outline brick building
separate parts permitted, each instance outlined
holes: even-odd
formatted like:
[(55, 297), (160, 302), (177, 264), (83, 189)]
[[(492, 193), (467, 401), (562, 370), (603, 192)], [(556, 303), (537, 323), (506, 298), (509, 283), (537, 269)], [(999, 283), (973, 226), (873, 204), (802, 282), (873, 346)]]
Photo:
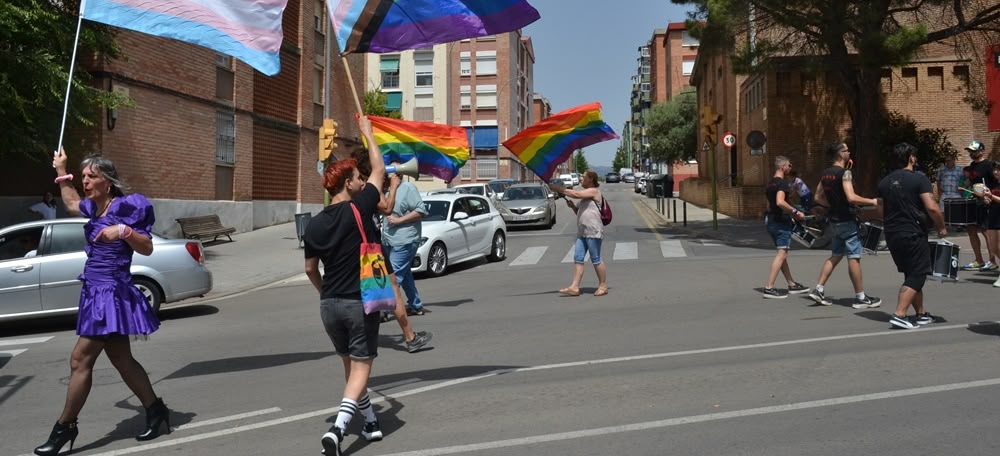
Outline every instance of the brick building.
[[(778, 58), (767, 72), (749, 77), (733, 76), (728, 58), (700, 56), (691, 83), (698, 88), (699, 110), (710, 106), (724, 117), (717, 132), (734, 132), (738, 144), (727, 150), (718, 139), (708, 146), (715, 153), (720, 213), (743, 218), (753, 218), (761, 215), (766, 207), (763, 187), (774, 171), (773, 160), (778, 154), (789, 157), (803, 180), (815, 187), (820, 172), (829, 165), (823, 151), (829, 143), (847, 138), (851, 122), (844, 98), (832, 74), (817, 74), (802, 71), (801, 59), (796, 57)], [(989, 130), (987, 115), (973, 109), (966, 99), (973, 87), (983, 87), (971, 82), (976, 78), (985, 79), (983, 66), (971, 59), (957, 56), (945, 46), (927, 46), (919, 58), (903, 66), (884, 69), (882, 75), (882, 102), (887, 111), (896, 111), (913, 118), (919, 128), (944, 128), (956, 149), (960, 150), (973, 139), (983, 141), (992, 158), (1000, 158), (998, 134)], [(711, 170), (708, 166), (708, 151), (699, 152), (699, 178), (686, 181), (681, 189), (681, 197), (700, 205), (711, 206)], [(744, 140), (752, 130), (766, 134), (767, 142), (762, 150), (751, 151)], [(967, 155), (959, 154), (959, 164), (968, 163)]]
[[(340, 126), (338, 156), (347, 156), (347, 144), (359, 136), (353, 116), (355, 110), (343, 63), (334, 51), (327, 69), (324, 43), (329, 22), (321, 0), (289, 0), (283, 18), (283, 42), (280, 54), (281, 72), (270, 78), (235, 59), (198, 46), (120, 29), (117, 42), (126, 58), (89, 65), (97, 86), (127, 94), (135, 104), (96, 116), (97, 123), (90, 129), (67, 132), (66, 147), (73, 164), (88, 153), (99, 152), (115, 161), (122, 176), (135, 192), (143, 193), (153, 201), (157, 217), (155, 231), (169, 235), (179, 235), (176, 217), (219, 213), (223, 224), (244, 231), (292, 220), (295, 213), (321, 209), (324, 194), (317, 168), (317, 133), (327, 104)], [(18, 207), (34, 201), (41, 192), (58, 190), (51, 183), (51, 167), (38, 164), (30, 169), (3, 169), (1, 179), (13, 184), (5, 187), (0, 221), (11, 223), (25, 219)], [(359, 56), (348, 56), (355, 82), (363, 81), (363, 59)], [(324, 78), (330, 78), (332, 88), (328, 97), (324, 93)]]

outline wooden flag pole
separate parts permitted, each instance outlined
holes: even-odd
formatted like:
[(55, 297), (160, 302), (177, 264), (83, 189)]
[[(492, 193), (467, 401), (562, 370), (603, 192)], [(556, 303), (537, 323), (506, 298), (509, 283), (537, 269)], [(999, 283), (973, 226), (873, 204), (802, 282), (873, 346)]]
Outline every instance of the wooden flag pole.
[(66, 123), (70, 96), (72, 86), (76, 56), (77, 52), (79, 37), (82, 24), (83, 16), (82, 12), (85, 5), (85, 1), (81, 6), (81, 13), (79, 16), (73, 45), (73, 49), (67, 77), (67, 83), (64, 101), (64, 108), (62, 114), (61, 126), (60, 126), (58, 143), (54, 152), (55, 157), (63, 147), (63, 142)]
[(350, 87), (355, 103), (358, 114), (365, 115), (362, 105), (360, 101), (359, 97), (351, 72), (347, 57), (346, 55), (341, 55), (341, 59), (343, 63), (347, 77)]

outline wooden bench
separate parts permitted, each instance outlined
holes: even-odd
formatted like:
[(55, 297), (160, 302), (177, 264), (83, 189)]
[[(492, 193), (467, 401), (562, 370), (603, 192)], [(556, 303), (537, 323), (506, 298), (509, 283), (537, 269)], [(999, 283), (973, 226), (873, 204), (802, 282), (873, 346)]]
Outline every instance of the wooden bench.
[(231, 234), (237, 230), (231, 227), (226, 227), (222, 225), (218, 215), (204, 215), (206, 216), (185, 217), (175, 219), (181, 227), (183, 238), (203, 240), (213, 236), (213, 241), (218, 239), (218, 237), (224, 235), (232, 242)]

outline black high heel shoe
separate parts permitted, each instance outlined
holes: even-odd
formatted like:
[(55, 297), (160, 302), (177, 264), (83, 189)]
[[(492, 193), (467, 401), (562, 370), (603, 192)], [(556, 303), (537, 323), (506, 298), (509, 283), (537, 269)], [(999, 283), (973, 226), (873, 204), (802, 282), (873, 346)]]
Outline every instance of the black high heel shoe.
[(136, 436), (136, 440), (141, 441), (145, 441), (154, 439), (160, 435), (161, 424), (165, 424), (166, 434), (170, 434), (169, 414), (170, 412), (163, 402), (162, 398), (158, 398), (150, 407), (146, 408), (146, 428), (144, 432)]
[(67, 454), (72, 453), (73, 445), (79, 433), (77, 425), (77, 419), (65, 424), (58, 422), (54, 425), (47, 441), (42, 445), (34, 449), (34, 454), (41, 456), (53, 456), (58, 455), (64, 445), (69, 442), (69, 450)]

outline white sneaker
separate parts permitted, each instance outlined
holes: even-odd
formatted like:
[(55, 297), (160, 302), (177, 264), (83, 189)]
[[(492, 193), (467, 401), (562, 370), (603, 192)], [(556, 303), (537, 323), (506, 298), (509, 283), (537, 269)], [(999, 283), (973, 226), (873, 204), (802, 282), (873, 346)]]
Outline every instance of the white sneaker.
[(998, 279), (993, 283), (993, 287), (1000, 288), (1000, 277), (998, 277)]

